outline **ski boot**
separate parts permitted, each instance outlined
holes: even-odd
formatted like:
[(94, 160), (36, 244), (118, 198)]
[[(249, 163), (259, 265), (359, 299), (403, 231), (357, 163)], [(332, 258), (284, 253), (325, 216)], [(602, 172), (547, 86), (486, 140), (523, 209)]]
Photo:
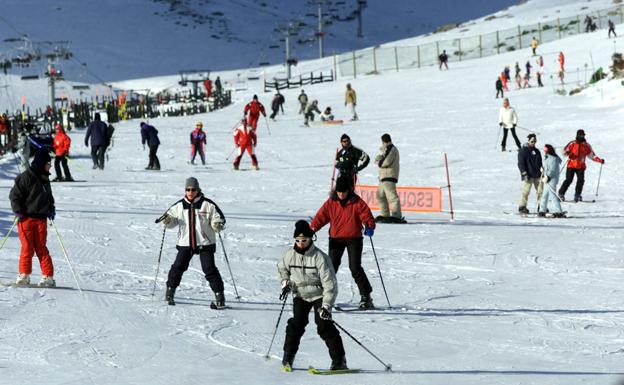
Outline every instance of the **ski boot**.
[(40, 281), (39, 280), (38, 286), (43, 287), (56, 287), (56, 283), (52, 276), (43, 276)]
[(525, 215), (529, 214), (529, 210), (525, 207), (527, 206), (520, 206), (518, 210), (520, 214)]
[(233, 165), (233, 170), (239, 170), (239, 166), (236, 164)]
[(63, 181), (63, 178), (58, 176), (56, 177), (53, 179), (52, 178), (52, 182), (59, 182)]
[(148, 166), (144, 169), (147, 170), (152, 170), (153, 168), (153, 166)]
[(575, 195), (574, 200), (575, 203), (577, 203), (583, 200), (581, 195)]
[(566, 212), (560, 212), (556, 213), (553, 213), (553, 218), (565, 218), (567, 217)]
[(375, 309), (372, 299), (369, 295), (361, 295), (361, 299), (359, 305), (359, 309), (364, 310), (370, 310)]
[(502, 146), (501, 149), (502, 152), (506, 152), (506, 147), (504, 146)]
[(331, 362), (330, 370), (334, 371), (335, 370), (348, 370), (347, 364), (345, 355), (341, 357), (337, 359), (332, 359), (332, 364)]
[(67, 182), (72, 182), (76, 181), (70, 176), (66, 176), (68, 177), (65, 177), (64, 181)]
[(538, 212), (538, 217), (546, 217), (546, 212)]
[(223, 293), (221, 292), (219, 293), (215, 293), (215, 301), (211, 303), (211, 308), (214, 309), (222, 309), (226, 307), (225, 302), (225, 298)]
[(165, 300), (167, 301), (168, 305), (174, 306), (175, 304), (175, 302), (174, 297), (176, 288), (167, 287), (166, 292)]
[(292, 353), (284, 351), (282, 362), (282, 370), (285, 372), (292, 372), (292, 367), (295, 356), (295, 353)]
[(389, 217), (380, 215), (379, 215), (375, 218), (375, 222), (380, 223), (388, 223), (388, 221)]
[(252, 165), (253, 170), (258, 171), (259, 170), (259, 166), (258, 165), (254, 165), (253, 167)]
[(19, 274), (19, 275), (16, 280), (15, 284), (19, 286), (26, 286), (30, 284), (30, 275), (28, 274)]

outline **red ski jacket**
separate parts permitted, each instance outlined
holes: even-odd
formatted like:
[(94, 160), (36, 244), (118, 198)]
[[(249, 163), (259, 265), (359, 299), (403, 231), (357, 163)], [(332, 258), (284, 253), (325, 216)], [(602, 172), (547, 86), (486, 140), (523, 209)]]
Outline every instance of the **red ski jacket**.
[(375, 221), (372, 213), (367, 204), (355, 193), (351, 192), (344, 202), (340, 201), (335, 194), (326, 201), (316, 214), (310, 225), (311, 229), (316, 232), (328, 223), (330, 223), (329, 236), (333, 239), (353, 239), (362, 237), (363, 224), (370, 229), (375, 229)]
[(256, 100), (254, 100), (246, 105), (244, 109), (244, 115), (247, 116), (248, 112), (250, 116), (253, 116), (258, 117), (261, 112), (263, 116), (266, 116), (265, 108), (264, 107), (261, 103)]
[(586, 142), (582, 142), (580, 143), (575, 140), (567, 144), (563, 150), (565, 155), (569, 158), (567, 166), (568, 169), (586, 169), (585, 157), (589, 156), (594, 162), (602, 163), (602, 159), (596, 156), (590, 144)]
[(55, 154), (57, 157), (69, 155), (69, 151), (71, 143), (71, 140), (67, 134), (61, 129), (54, 137), (53, 147), (54, 145)]
[(234, 142), (237, 147), (245, 148), (249, 146), (255, 147), (257, 142), (257, 138), (254, 130), (248, 130), (246, 125), (241, 124), (235, 129), (234, 136)]

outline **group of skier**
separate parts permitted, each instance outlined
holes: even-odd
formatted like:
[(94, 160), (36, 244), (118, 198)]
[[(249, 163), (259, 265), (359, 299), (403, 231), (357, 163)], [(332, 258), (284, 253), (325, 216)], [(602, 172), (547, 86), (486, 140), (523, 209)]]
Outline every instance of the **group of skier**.
[[(531, 88), (530, 80), (531, 78), (531, 70), (535, 66), (531, 64), (531, 60), (527, 60), (524, 66), (525, 71), (523, 76), (519, 62), (515, 62), (514, 71), (515, 71), (514, 80), (516, 85), (516, 89)], [(503, 70), (497, 78), (495, 84), (496, 94), (496, 98), (500, 97), (504, 98), (504, 92), (509, 90), (508, 84), (511, 80), (511, 70), (509, 65), (506, 65)], [(537, 84), (538, 87), (545, 87), (542, 80), (545, 73), (544, 61), (543, 56), (539, 56), (534, 63), (537, 68), (535, 71)], [(557, 59), (559, 66), (558, 74), (561, 84), (564, 84), (565, 64), (565, 56), (563, 52), (559, 52)]]

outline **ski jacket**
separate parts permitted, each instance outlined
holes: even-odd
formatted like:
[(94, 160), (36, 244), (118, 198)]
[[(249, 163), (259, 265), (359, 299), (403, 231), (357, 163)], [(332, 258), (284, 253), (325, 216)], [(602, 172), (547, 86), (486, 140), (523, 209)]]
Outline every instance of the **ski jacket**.
[(323, 111), (319, 116), (319, 118), (323, 121), (333, 121), (335, 117), (334, 116), (331, 112), (327, 113), (325, 112), (327, 111)]
[(46, 219), (51, 212), (55, 210), (54, 200), (48, 176), (46, 175), (39, 175), (30, 168), (25, 171), (16, 177), (15, 181), (10, 193), (11, 208), (13, 212), (19, 213), (27, 217)]
[(399, 173), (400, 168), (399, 165), (399, 150), (391, 143), (381, 145), (379, 154), (376, 156), (375, 161), (378, 167), (379, 181), (384, 182), (388, 181), (391, 182), (398, 183)]
[(585, 158), (589, 157), (595, 162), (601, 162), (601, 158), (597, 157), (590, 144), (585, 141), (579, 142), (575, 140), (570, 142), (565, 146), (563, 151), (565, 155), (569, 158), (567, 165), (567, 169), (586, 169), (586, 165)]
[(166, 214), (170, 216), (173, 220), (164, 227), (168, 228), (172, 228), (179, 225), (177, 247), (183, 247), (190, 248), (194, 251), (198, 251), (208, 246), (215, 244), (216, 238), (214, 229), (220, 223), (224, 225), (226, 221), (222, 211), (213, 201), (200, 194), (191, 202), (184, 198), (180, 200), (170, 207)]
[(496, 80), (495, 84), (496, 90), (502, 90), (503, 88), (503, 84), (501, 78), (499, 77), (500, 78)]
[(87, 131), (85, 135), (85, 145), (88, 146), (89, 138), (91, 141), (91, 146), (107, 146), (107, 125), (103, 122), (99, 120), (93, 120), (88, 127)]
[(560, 174), (560, 169), (562, 160), (557, 156), (547, 154), (544, 156), (543, 167), (543, 175), (548, 177), (550, 182), (553, 182), (556, 187), (559, 180)]
[(8, 130), (8, 121), (4, 118), (0, 118), (0, 134), (5, 134)]
[(319, 114), (321, 114), (321, 112), (318, 107), (318, 104), (314, 102), (307, 106), (306, 111), (305, 110), (306, 115), (313, 115), (313, 112), (315, 112)]
[(541, 153), (536, 147), (530, 148), (526, 142), (519, 151), (518, 154), (518, 167), (521, 174), (521, 179), (527, 176), (530, 178), (541, 178), (542, 160)]
[(248, 130), (247, 125), (241, 124), (235, 129), (234, 136), (234, 142), (236, 147), (246, 148), (247, 147), (255, 147), (257, 143), (257, 137), (254, 129)]
[(54, 136), (53, 145), (56, 157), (68, 156), (71, 144), (71, 140), (69, 136), (65, 132), (64, 130), (61, 130)]
[(499, 124), (503, 123), (502, 124), (504, 128), (511, 128), (517, 124), (518, 120), (517, 114), (511, 106), (507, 108), (503, 107), (502, 106), (499, 112)]
[(345, 94), (345, 104), (351, 104), (355, 105), (357, 104), (357, 100), (356, 93), (354, 89), (348, 89)]
[(532, 39), (530, 43), (531, 48), (535, 49), (536, 48), (538, 47), (538, 40), (536, 39)]
[(204, 131), (200, 128), (195, 128), (190, 135), (190, 142), (191, 144), (196, 146), (200, 146), (207, 143), (206, 140), (206, 135)]
[(298, 101), (303, 104), (307, 104), (308, 100), (308, 98), (306, 94), (305, 93), (301, 93), (298, 98)]
[(280, 278), (282, 282), (287, 281), (291, 283), (294, 297), (300, 298), (308, 302), (312, 302), (320, 298), (323, 298), (323, 305), (327, 305), (331, 308), (335, 303), (338, 291), (337, 281), (333, 265), (329, 256), (312, 244), (311, 247), (302, 254), (293, 248), (286, 251), (282, 256), (277, 265)]
[(563, 53), (561, 52), (558, 57), (558, 61), (560, 64), (561, 68), (563, 68), (565, 63), (565, 57)]
[(259, 102), (257, 100), (253, 100), (253, 101), (247, 104), (244, 109), (244, 115), (247, 116), (248, 112), (250, 116), (258, 117), (261, 112), (263, 116), (266, 116), (265, 109), (263, 105)]
[(143, 145), (147, 143), (149, 147), (152, 147), (160, 144), (160, 141), (158, 137), (158, 130), (154, 127), (147, 124), (141, 125), (141, 131), (142, 143)]
[[(357, 173), (366, 167), (369, 163), (370, 159), (368, 155), (362, 150), (352, 145), (347, 148), (343, 148), (337, 153), (336, 160), (336, 167), (340, 172), (341, 174), (352, 175)], [(358, 162), (362, 163), (358, 166)]]
[(281, 103), (281, 99), (279, 95), (276, 95), (273, 99), (271, 105), (272, 110), (274, 111), (278, 111)]
[(335, 193), (326, 201), (316, 214), (310, 225), (311, 229), (316, 232), (328, 223), (330, 224), (329, 233), (329, 237), (333, 239), (354, 239), (362, 237), (363, 226), (373, 229), (375, 228), (375, 222), (371, 211), (367, 204), (357, 195), (351, 191), (344, 201), (339, 200)]

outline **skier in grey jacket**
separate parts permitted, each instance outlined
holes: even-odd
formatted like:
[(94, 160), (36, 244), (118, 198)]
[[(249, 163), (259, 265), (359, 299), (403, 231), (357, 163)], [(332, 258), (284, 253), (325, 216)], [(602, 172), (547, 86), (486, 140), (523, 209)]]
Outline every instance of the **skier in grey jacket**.
[(344, 347), (339, 332), (332, 321), (331, 310), (334, 305), (337, 295), (337, 282), (334, 269), (329, 256), (316, 247), (313, 243), (314, 232), (306, 221), (300, 220), (295, 225), (295, 246), (284, 253), (277, 266), (282, 286), (280, 299), (285, 301), (289, 292), (293, 292), (293, 317), (288, 320), (282, 364), (285, 371), (291, 371), (294, 358), (298, 350), (300, 341), (306, 327), (310, 310), (314, 308), (314, 318), (319, 336), (326, 342), (332, 362), (331, 370), (347, 369)]
[(538, 216), (545, 217), (548, 209), (548, 201), (552, 202), (553, 209), (551, 212), (553, 213), (553, 217), (558, 218), (565, 217), (565, 213), (562, 212), (562, 210), (559, 197), (557, 196), (556, 189), (560, 175), (560, 171), (562, 160), (556, 153), (552, 145), (546, 144), (544, 148), (544, 153), (545, 155), (543, 163), (542, 181), (545, 186), (540, 202)]

